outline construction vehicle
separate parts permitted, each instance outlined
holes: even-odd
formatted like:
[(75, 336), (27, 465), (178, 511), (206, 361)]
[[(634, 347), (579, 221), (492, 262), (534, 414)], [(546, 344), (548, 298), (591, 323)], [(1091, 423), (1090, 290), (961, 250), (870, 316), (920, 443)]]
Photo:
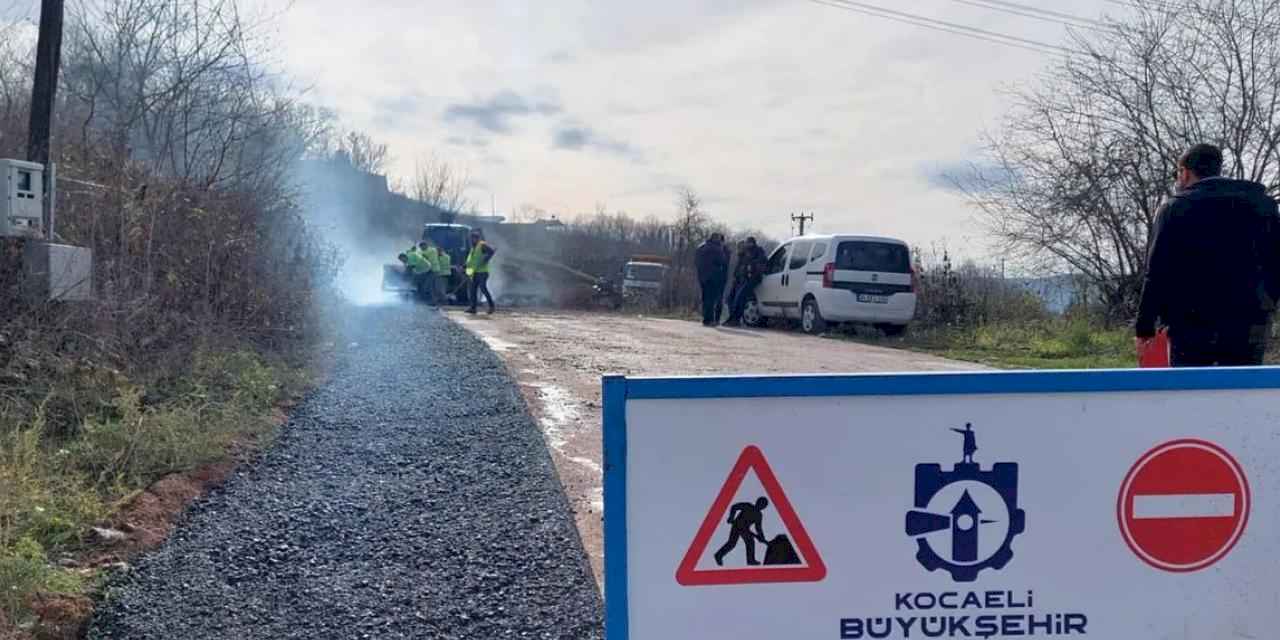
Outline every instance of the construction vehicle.
[[(463, 269), (467, 255), (470, 250), (469, 238), (472, 228), (466, 225), (456, 224), (428, 223), (423, 226), (422, 241), (430, 240), (437, 248), (447, 253), (450, 259), (451, 268), (446, 287), (446, 296), (456, 304), (466, 304), (468, 300), (467, 279)], [(383, 268), (382, 290), (387, 291), (395, 291), (409, 293), (417, 292), (412, 279), (400, 264), (385, 264)]]
[(654, 255), (637, 255), (632, 257), (622, 267), (620, 272), (621, 290), (624, 297), (631, 298), (640, 298), (657, 295), (664, 286), (670, 266), (670, 258)]
[[(512, 232), (499, 225), (490, 229), (500, 249), (493, 264), (490, 286), (500, 304), (520, 306), (554, 305), (561, 306), (588, 305), (616, 310), (629, 301), (639, 301), (656, 295), (665, 282), (669, 259), (661, 256), (633, 256), (621, 269), (615, 278), (601, 277), (569, 267), (535, 250), (537, 238)], [(435, 246), (448, 254), (452, 267), (447, 286), (448, 299), (457, 305), (469, 303), (467, 281), (463, 266), (470, 250), (469, 237), (474, 227), (461, 224), (428, 223), (424, 226), (422, 238), (431, 240)], [(382, 290), (415, 294), (414, 281), (400, 264), (388, 264), (384, 267)]]

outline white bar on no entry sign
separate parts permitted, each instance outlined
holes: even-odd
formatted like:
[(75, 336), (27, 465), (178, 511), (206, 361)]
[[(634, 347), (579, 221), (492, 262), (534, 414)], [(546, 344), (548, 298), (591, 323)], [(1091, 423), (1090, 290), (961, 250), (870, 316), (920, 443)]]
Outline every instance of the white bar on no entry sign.
[(1133, 501), (1133, 519), (1230, 517), (1235, 514), (1235, 494), (1225, 494), (1187, 494), (1165, 495), (1135, 495)]

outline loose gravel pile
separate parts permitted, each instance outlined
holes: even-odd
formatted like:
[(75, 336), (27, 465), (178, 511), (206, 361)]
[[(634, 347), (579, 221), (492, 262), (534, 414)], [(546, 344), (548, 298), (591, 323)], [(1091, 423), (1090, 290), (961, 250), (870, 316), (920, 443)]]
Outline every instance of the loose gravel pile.
[(352, 311), (346, 356), (324, 385), (295, 410), (272, 450), (190, 508), (169, 540), (108, 586), (88, 638), (226, 639), (276, 638), (601, 638), (601, 603), (568, 508), (544, 442), (502, 365), (480, 341), (426, 307), (393, 306)]

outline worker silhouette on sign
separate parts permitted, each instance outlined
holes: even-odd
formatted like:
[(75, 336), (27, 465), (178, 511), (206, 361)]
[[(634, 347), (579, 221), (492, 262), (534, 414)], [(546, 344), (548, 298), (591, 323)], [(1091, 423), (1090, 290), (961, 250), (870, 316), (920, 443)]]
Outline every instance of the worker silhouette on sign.
[(971, 423), (966, 423), (964, 429), (951, 428), (952, 431), (963, 435), (963, 463), (973, 463), (973, 454), (977, 451), (976, 440), (976, 433), (973, 431)]
[(728, 541), (716, 552), (714, 557), (717, 565), (723, 565), (723, 558), (735, 549), (740, 540), (746, 545), (747, 565), (753, 566), (761, 564), (756, 558), (756, 550), (755, 543), (757, 539), (762, 543), (768, 544), (762, 530), (762, 513), (769, 503), (768, 498), (760, 497), (754, 503), (744, 502), (734, 504), (730, 509), (727, 521), (732, 527)]

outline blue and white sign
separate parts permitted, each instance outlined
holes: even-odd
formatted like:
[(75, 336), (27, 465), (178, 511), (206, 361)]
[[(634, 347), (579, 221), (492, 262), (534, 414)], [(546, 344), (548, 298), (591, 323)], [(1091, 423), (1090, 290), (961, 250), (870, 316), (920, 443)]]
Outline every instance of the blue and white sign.
[(1105, 640), (1271, 638), (1280, 624), (1280, 414), (1280, 368), (1101, 371), (653, 379), (604, 379), (606, 633), (609, 640), (945, 638), (1095, 638)]

